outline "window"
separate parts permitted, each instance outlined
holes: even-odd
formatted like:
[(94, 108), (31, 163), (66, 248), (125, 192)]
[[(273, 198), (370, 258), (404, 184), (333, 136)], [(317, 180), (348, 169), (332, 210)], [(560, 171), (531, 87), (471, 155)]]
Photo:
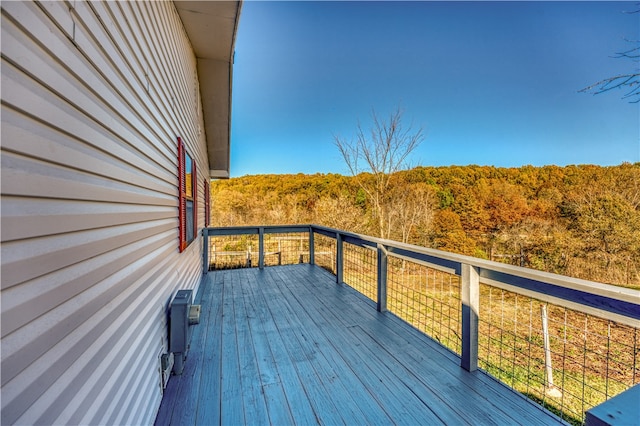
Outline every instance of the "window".
[(197, 233), (197, 228), (196, 181), (196, 165), (191, 156), (187, 151), (182, 139), (178, 137), (178, 166), (179, 188), (179, 248), (181, 253), (194, 239)]

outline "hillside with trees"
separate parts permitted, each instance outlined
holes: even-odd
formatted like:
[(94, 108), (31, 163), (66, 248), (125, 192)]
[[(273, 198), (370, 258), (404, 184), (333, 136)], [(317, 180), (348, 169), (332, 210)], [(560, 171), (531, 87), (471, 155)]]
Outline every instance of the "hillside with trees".
[(375, 177), (367, 172), (351, 177), (334, 174), (258, 175), (216, 181), (211, 184), (212, 226), (313, 223), (370, 235), (384, 235), (391, 239), (448, 251), (611, 284), (640, 288), (640, 163), (606, 167), (592, 165), (503, 168), (482, 166), (419, 167), (391, 174), (383, 199), (375, 209), (362, 189), (362, 182)]

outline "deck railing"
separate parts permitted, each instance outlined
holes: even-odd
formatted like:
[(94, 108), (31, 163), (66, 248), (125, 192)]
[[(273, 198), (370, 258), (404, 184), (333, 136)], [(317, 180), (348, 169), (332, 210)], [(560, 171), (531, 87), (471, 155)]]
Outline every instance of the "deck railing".
[(252, 266), (260, 268), (274, 264), (310, 263), (323, 267), (335, 275), (337, 284), (349, 285), (372, 300), (380, 312), (389, 311), (436, 340), (460, 357), (460, 366), (469, 372), (479, 368), (573, 423), (582, 424), (586, 411), (640, 382), (640, 291), (597, 283), (363, 235), (316, 225), (219, 228), (204, 229), (204, 270)]

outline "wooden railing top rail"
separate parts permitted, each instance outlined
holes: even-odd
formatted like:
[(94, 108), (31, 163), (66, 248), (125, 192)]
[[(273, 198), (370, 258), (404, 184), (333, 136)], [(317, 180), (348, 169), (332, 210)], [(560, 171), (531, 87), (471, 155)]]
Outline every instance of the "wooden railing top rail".
[(640, 291), (623, 287), (600, 283), (478, 258), (360, 234), (313, 224), (306, 225), (273, 225), (208, 228), (208, 235), (228, 235), (308, 232), (321, 234), (331, 238), (339, 238), (344, 242), (383, 251), (388, 255), (403, 258), (457, 275), (462, 275), (462, 266), (467, 265), (476, 269), (480, 282), (486, 284), (555, 304), (598, 316), (635, 327), (640, 327)]

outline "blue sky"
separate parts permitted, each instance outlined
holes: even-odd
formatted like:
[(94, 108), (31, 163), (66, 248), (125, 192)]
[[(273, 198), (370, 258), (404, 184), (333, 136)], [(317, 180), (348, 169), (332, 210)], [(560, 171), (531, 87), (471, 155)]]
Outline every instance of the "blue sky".
[(640, 16), (622, 13), (637, 8), (635, 2), (348, 2), (337, 1), (299, 2), (244, 1), (235, 48), (231, 151), (231, 177), (271, 173), (349, 173), (334, 143), (334, 134), (347, 139), (354, 137), (358, 122), (368, 129), (372, 110), (385, 117), (400, 105), (404, 111), (404, 124), (423, 128), (427, 137), (411, 158), (411, 165), (439, 166), (477, 164), (504, 167), (580, 164), (612, 165), (640, 161), (640, 106), (621, 99), (624, 93), (618, 90), (594, 96), (577, 91), (606, 77), (632, 72), (638, 63), (612, 57), (615, 53), (634, 47), (625, 39), (640, 40)]

